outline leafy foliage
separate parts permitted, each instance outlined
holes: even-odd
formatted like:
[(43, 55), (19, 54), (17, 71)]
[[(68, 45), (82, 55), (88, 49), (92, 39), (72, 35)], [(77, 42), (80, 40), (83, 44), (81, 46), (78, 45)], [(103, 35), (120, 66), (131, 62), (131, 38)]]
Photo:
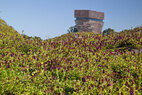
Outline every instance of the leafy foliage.
[(113, 34), (116, 32), (114, 31), (116, 30), (109, 28), (103, 31), (103, 33), (104, 35)]
[(78, 32), (77, 27), (75, 26), (71, 26), (70, 28), (69, 26), (68, 33), (77, 32)]
[[(57, 94), (62, 95), (78, 94), (96, 95), (100, 94), (104, 95), (110, 94), (115, 95), (119, 94), (130, 95), (141, 95), (142, 91), (142, 53), (138, 52), (135, 52), (137, 49), (142, 50), (142, 33), (134, 30), (130, 30), (122, 32), (116, 34), (104, 35), (100, 34), (96, 34), (89, 32), (77, 32), (78, 38), (75, 37), (74, 33), (67, 34), (51, 39), (45, 41), (38, 38), (33, 39), (25, 35), (21, 35), (17, 32), (11, 27), (7, 25), (4, 21), (0, 19), (0, 81), (0, 94), (11, 94), (19, 95), (23, 94), (34, 95), (32, 94), (41, 95), (45, 94), (49, 95), (53, 95)], [(132, 50), (128, 50), (131, 46)]]

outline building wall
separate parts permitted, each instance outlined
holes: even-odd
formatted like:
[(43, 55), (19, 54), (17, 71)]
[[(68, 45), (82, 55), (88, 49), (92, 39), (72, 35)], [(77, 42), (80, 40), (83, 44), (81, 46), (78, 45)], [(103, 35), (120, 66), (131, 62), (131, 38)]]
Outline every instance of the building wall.
[(75, 15), (76, 21), (75, 19), (76, 26), (78, 30), (78, 32), (92, 32), (101, 33), (104, 22), (103, 21), (104, 17), (104, 13), (100, 12), (93, 11), (87, 10), (75, 10)]
[(78, 32), (92, 32), (101, 33), (102, 27), (104, 23), (103, 22), (88, 20), (77, 20), (75, 21), (76, 23), (76, 27), (77, 25)]

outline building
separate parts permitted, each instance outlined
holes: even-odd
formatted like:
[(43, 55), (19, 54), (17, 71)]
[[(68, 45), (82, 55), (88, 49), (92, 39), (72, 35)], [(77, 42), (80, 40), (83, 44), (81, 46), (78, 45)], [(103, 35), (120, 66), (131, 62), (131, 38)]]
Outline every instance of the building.
[(74, 15), (76, 19), (75, 21), (77, 29), (78, 29), (78, 32), (90, 32), (101, 33), (104, 22), (103, 23), (104, 17), (104, 13), (102, 12), (93, 11), (89, 10), (75, 10)]

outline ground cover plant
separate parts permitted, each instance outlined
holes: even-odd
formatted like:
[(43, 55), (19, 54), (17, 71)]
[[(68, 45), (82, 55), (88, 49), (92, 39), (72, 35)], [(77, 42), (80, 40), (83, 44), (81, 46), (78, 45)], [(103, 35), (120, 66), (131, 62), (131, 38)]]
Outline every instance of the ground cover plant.
[(109, 95), (142, 95), (142, 35), (141, 28), (133, 29), (125, 31), (118, 33), (106, 35), (92, 33), (90, 32), (72, 33), (66, 34), (52, 39), (44, 40), (39, 39), (41, 38), (29, 37), (25, 35), (21, 35), (17, 32), (10, 26), (4, 21), (0, 18), (0, 94), (3, 95), (34, 95), (71, 95)]

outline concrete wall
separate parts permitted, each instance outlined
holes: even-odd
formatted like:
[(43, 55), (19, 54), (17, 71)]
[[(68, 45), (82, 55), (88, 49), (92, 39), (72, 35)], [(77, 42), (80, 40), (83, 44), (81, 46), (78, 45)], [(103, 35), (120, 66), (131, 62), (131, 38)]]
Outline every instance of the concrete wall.
[(76, 19), (75, 21), (77, 28), (79, 32), (92, 32), (101, 33), (104, 22), (103, 21), (104, 17), (104, 13), (100, 12), (93, 11), (87, 10), (75, 10), (75, 15), (74, 15)]

